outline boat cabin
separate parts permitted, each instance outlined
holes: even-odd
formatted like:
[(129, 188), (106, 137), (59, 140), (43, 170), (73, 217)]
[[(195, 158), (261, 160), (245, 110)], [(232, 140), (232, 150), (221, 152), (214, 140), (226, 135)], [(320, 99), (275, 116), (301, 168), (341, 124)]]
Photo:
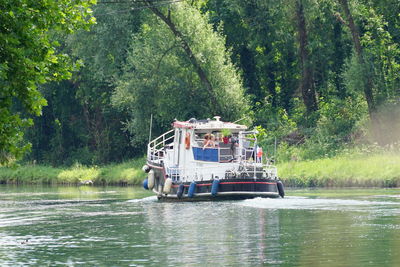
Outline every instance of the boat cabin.
[[(214, 120), (201, 120), (191, 119), (187, 121), (176, 121), (172, 123), (173, 129), (157, 138), (148, 144), (148, 164), (155, 166), (161, 166), (165, 169), (166, 175), (171, 178), (174, 182), (182, 180), (187, 181), (192, 181), (217, 178), (224, 178), (230, 173), (237, 171), (240, 166), (251, 165), (255, 172), (262, 169), (262, 159), (257, 156), (257, 147), (256, 131), (247, 131), (247, 126), (234, 123), (221, 121), (217, 115)], [(258, 174), (254, 173), (254, 177), (261, 177), (261, 170)]]
[(221, 121), (217, 115), (213, 120), (201, 120), (191, 119), (187, 121), (175, 121), (171, 124), (174, 128), (148, 143), (147, 163), (142, 169), (149, 174), (144, 183), (145, 189), (153, 189), (159, 198), (172, 199), (208, 199), (213, 197), (241, 199), (255, 197), (273, 197), (284, 196), (283, 185), (278, 179), (276, 167), (262, 160), (262, 150), (257, 144), (257, 131), (248, 131), (245, 125)]

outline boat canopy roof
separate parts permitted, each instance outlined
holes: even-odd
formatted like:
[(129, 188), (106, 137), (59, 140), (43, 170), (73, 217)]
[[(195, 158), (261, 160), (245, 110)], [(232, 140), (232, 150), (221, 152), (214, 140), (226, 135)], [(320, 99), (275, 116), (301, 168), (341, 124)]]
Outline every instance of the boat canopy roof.
[(205, 132), (218, 131), (224, 129), (228, 129), (233, 132), (237, 132), (246, 130), (247, 126), (234, 123), (230, 122), (225, 122), (221, 121), (219, 116), (214, 116), (215, 120), (209, 120), (211, 119), (203, 120), (197, 120), (193, 118), (187, 121), (177, 121), (173, 122), (172, 126), (175, 128), (186, 128), (193, 129), (198, 132)]

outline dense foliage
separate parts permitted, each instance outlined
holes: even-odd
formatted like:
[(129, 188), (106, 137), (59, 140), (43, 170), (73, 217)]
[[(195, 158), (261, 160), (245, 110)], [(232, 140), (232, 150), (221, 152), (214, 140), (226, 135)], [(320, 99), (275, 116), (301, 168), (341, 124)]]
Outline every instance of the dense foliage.
[[(32, 150), (27, 159), (69, 165), (76, 161), (86, 164), (93, 164), (117, 161), (143, 154), (149, 130), (150, 118), (153, 114), (153, 136), (169, 129), (172, 119), (205, 118), (220, 115), (223, 120), (236, 120), (244, 117), (249, 125), (259, 129), (262, 144), (272, 151), (276, 141), (283, 160), (307, 159), (336, 154), (343, 146), (363, 142), (389, 145), (399, 141), (400, 123), (398, 116), (400, 91), (400, 2), (396, 0), (373, 1), (369, 0), (225, 0), (165, 1), (157, 0), (123, 1), (99, 1), (93, 11), (98, 23), (92, 26), (90, 32), (79, 32), (71, 36), (47, 36), (47, 42), (60, 42), (59, 50), (51, 47), (48, 61), (50, 65), (52, 55), (70, 54), (71, 60), (64, 56), (54, 63), (80, 59), (84, 65), (69, 78), (62, 72), (48, 67), (45, 80), (32, 79), (24, 73), (16, 75), (6, 71), (2, 54), (0, 82), (9, 84), (7, 92), (17, 94), (22, 90), (30, 91), (40, 85), (40, 93), (34, 89), (37, 102), (27, 107), (29, 112), (39, 113), (46, 97), (49, 106), (43, 108), (43, 115), (35, 119), (35, 125), (25, 133), (32, 144)], [(2, 123), (13, 143), (14, 147), (21, 146), (21, 134), (17, 132), (25, 121), (12, 117), (11, 104), (15, 110), (22, 110), (20, 102), (4, 105), (2, 100), (2, 107), (7, 113), (1, 112), (0, 119), (8, 118), (13, 124)], [(54, 73), (68, 81), (39, 85), (54, 79)], [(14, 151), (2, 144), (1, 151)], [(19, 87), (11, 86), (11, 81), (19, 82)], [(19, 46), (9, 41), (9, 47), (14, 48)], [(78, 25), (68, 21), (72, 28)], [(3, 12), (1, 16), (12, 16)]]
[(71, 33), (80, 28), (85, 27), (94, 22), (89, 5), (95, 2), (84, 0), (70, 1), (66, 0), (54, 1), (38, 1), (28, 0), (14, 1), (0, 0), (0, 7), (0, 123), (0, 164), (8, 161), (14, 157), (19, 157), (29, 148), (29, 144), (24, 143), (22, 139), (24, 127), (32, 124), (31, 115), (40, 115), (46, 101), (37, 89), (39, 85), (47, 82), (70, 78), (74, 65), (68, 56), (58, 52), (56, 48), (59, 44), (54, 38), (55, 34)]
[(110, 99), (117, 81), (123, 70), (132, 35), (140, 29), (141, 21), (141, 13), (135, 11), (119, 13), (115, 13), (120, 7), (101, 5), (93, 8), (97, 23), (91, 28), (90, 32), (82, 31), (63, 40), (64, 44), (63, 51), (75, 59), (83, 60), (84, 64), (73, 76), (70, 80), (59, 83), (54, 83), (43, 86), (41, 90), (48, 102), (48, 106), (43, 109), (43, 115), (35, 120), (35, 127), (27, 132), (28, 136), (32, 143), (32, 150), (27, 159), (42, 162), (48, 162), (54, 165), (70, 165), (76, 162), (84, 164), (93, 164), (117, 161), (135, 156), (129, 144), (129, 134), (122, 130), (123, 126), (120, 122), (127, 121), (128, 115), (113, 108)]
[[(170, 21), (177, 33), (174, 34), (166, 24), (158, 18), (153, 16), (147, 19), (141, 30), (133, 39), (130, 46), (124, 73), (119, 82), (112, 99), (115, 107), (125, 109), (130, 115), (131, 119), (126, 123), (126, 127), (133, 136), (133, 141), (140, 144), (149, 139), (147, 130), (152, 113), (157, 126), (155, 133), (159, 134), (169, 127), (174, 118), (186, 120), (192, 117), (201, 118), (211, 118), (217, 114), (222, 115), (224, 119), (233, 121), (241, 118), (248, 110), (240, 79), (228, 56), (224, 43), (224, 39), (214, 31), (197, 9), (185, 4), (171, 6)], [(207, 81), (200, 74), (182, 46), (188, 45), (199, 66), (204, 72)], [(180, 39), (184, 38), (185, 45)]]

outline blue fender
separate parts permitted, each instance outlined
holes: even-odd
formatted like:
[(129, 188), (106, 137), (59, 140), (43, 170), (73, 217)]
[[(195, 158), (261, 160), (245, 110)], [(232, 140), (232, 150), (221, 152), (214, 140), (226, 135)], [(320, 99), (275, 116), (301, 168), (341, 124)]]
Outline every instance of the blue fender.
[(188, 196), (189, 198), (193, 198), (194, 194), (195, 194), (196, 186), (196, 182), (193, 181), (190, 185), (189, 188), (188, 192)]
[(148, 179), (146, 178), (143, 182), (143, 187), (144, 189), (149, 190), (148, 185)]
[(177, 196), (180, 200), (181, 199), (184, 191), (184, 185), (182, 184), (180, 184), (177, 191)]
[(218, 179), (214, 179), (212, 183), (211, 194), (212, 196), (216, 196), (218, 192), (220, 180)]

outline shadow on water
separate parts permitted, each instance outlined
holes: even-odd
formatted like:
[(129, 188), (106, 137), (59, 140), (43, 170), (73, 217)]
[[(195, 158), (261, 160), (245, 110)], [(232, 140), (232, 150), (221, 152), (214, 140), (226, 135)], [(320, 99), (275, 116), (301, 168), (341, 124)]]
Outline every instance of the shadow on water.
[(68, 187), (9, 189), (0, 186), (0, 266), (30, 265), (133, 266), (377, 266), (400, 266), (400, 257), (397, 252), (400, 247), (400, 196), (397, 191), (367, 191), (353, 190), (353, 195), (346, 191), (312, 191), (308, 190), (288, 192), (289, 197), (282, 199), (256, 199), (236, 201), (186, 203), (157, 202), (157, 198), (138, 188), (72, 188)]

